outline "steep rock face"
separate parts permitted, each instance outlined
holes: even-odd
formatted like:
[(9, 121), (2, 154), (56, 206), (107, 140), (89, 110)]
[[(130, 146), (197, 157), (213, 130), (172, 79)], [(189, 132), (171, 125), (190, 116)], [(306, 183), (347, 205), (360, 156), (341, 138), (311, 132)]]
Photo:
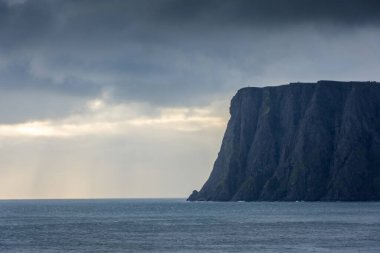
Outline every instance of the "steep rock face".
[(193, 191), (188, 200), (238, 201), (271, 200), (304, 200), (308, 201), (327, 200), (341, 200), (345, 201), (364, 200), (380, 200), (380, 84), (373, 82), (348, 82), (320, 81), (316, 83), (293, 83), (283, 86), (259, 88), (242, 88), (232, 99), (230, 110), (231, 116), (223, 140), (222, 145), (210, 177), (199, 192)]

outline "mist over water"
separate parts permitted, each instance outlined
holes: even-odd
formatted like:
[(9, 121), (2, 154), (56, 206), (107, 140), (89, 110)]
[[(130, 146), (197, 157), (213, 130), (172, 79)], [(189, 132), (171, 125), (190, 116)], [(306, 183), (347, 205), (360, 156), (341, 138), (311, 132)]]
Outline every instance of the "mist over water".
[(164, 252), (378, 252), (380, 248), (380, 202), (238, 202), (234, 203), (206, 202), (186, 202), (182, 199), (115, 199), (111, 200), (0, 200), (0, 252), (149, 252), (153, 251)]

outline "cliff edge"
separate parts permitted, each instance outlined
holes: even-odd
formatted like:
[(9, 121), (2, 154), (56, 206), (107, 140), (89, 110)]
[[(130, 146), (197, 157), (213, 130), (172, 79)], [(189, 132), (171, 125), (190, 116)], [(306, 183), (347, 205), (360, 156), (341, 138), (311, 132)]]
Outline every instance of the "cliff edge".
[(224, 201), (253, 201), (258, 200), (275, 201), (279, 200), (288, 201), (302, 200), (309, 201), (357, 201), (380, 200), (380, 84), (375, 82), (350, 82), (320, 81), (316, 83), (291, 83), (287, 85), (261, 88), (249, 87), (240, 89), (231, 101), (230, 112), (231, 116), (222, 143), (221, 148), (209, 178), (200, 191), (194, 191), (187, 200)]

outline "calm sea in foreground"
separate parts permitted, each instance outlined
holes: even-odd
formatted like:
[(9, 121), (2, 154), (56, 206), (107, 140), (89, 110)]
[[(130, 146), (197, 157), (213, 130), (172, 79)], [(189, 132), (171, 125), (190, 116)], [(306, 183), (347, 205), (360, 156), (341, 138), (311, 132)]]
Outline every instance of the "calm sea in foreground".
[(110, 200), (26, 200), (0, 201), (0, 252), (150, 252), (154, 251), (163, 252), (380, 252), (380, 202), (360, 202), (334, 202), (330, 203), (318, 202), (253, 202), (249, 203), (187, 202), (181, 199), (155, 199), (149, 200), (114, 199)]

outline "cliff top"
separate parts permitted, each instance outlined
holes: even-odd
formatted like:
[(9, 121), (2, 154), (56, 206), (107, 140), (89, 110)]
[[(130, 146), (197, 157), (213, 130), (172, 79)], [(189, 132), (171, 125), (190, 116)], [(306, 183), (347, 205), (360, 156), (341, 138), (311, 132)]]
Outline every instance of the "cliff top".
[(291, 86), (314, 85), (379, 85), (380, 83), (380, 82), (374, 81), (345, 81), (325, 80), (320, 80), (316, 82), (291, 82), (287, 84), (285, 84), (270, 86), (256, 87), (254, 86), (244, 87), (238, 90), (238, 93), (243, 90), (254, 89), (264, 89), (271, 88), (269, 89), (276, 88), (283, 88)]

